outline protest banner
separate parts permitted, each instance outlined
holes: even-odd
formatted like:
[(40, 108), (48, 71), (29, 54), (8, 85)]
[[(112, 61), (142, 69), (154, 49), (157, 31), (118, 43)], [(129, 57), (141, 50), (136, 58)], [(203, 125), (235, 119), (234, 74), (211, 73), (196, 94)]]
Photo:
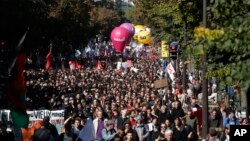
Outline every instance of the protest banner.
[(168, 74), (171, 80), (174, 81), (175, 77), (174, 73), (175, 75), (175, 70), (172, 64), (170, 62), (167, 66), (166, 71)]
[[(46, 110), (36, 110), (32, 111), (27, 111), (27, 113), (29, 116), (29, 126), (27, 127), (31, 128), (37, 121), (42, 121), (45, 116), (49, 116), (50, 118), (50, 123), (54, 125), (55, 125), (56, 128), (59, 134), (61, 133), (63, 129), (64, 117), (64, 110), (52, 110), (54, 111)], [(0, 110), (0, 121), (4, 120), (9, 121), (11, 121), (10, 110)]]

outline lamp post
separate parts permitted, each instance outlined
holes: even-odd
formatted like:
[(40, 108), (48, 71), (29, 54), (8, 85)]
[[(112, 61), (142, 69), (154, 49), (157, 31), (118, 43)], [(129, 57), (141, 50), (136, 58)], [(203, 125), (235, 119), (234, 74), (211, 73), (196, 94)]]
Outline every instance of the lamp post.
[[(208, 82), (206, 77), (207, 67), (207, 54), (205, 53), (202, 57), (202, 73), (201, 77), (202, 81), (202, 99), (203, 97), (202, 103), (203, 101), (202, 110), (202, 140), (206, 140), (207, 135), (208, 131), (208, 100)], [(203, 0), (203, 26), (206, 27), (207, 25), (207, 13), (206, 8), (207, 10), (207, 0)]]
[[(183, 59), (183, 63), (182, 76), (182, 81), (183, 91), (186, 92), (186, 75), (187, 71), (186, 73), (187, 67), (187, 63), (186, 65), (187, 57), (185, 53), (186, 52), (182, 52)], [(184, 38), (185, 48), (187, 48), (187, 19), (185, 15), (184, 22), (184, 31), (185, 33)]]

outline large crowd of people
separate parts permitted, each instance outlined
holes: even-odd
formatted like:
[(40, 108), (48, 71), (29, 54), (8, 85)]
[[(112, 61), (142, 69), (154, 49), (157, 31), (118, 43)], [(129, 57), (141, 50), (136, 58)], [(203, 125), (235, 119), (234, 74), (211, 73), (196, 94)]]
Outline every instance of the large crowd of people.
[[(86, 58), (81, 63), (81, 68), (73, 70), (66, 67), (46, 70), (44, 69), (25, 69), (27, 92), (27, 96), (28, 110), (41, 110), (45, 109), (54, 110), (62, 109), (65, 110), (64, 133), (43, 137), (46, 138), (60, 141), (77, 140), (83, 140), (82, 131), (85, 126), (93, 127), (93, 131), (87, 131), (93, 135), (92, 139), (110, 141), (197, 141), (201, 135), (201, 120), (199, 114), (203, 106), (199, 101), (199, 95), (201, 92), (201, 80), (191, 75), (187, 79), (187, 84), (184, 89), (180, 79), (176, 78), (173, 82), (167, 77), (167, 73), (162, 69), (162, 60), (159, 58), (153, 58), (146, 54), (141, 53), (141, 56), (131, 57), (132, 63), (132, 67), (117, 69), (117, 63), (118, 59), (111, 60), (108, 58), (100, 60), (102, 67), (98, 69), (95, 64), (99, 61), (95, 58)], [(217, 108), (210, 110), (209, 119), (210, 139), (215, 138), (222, 140), (229, 140), (229, 125), (234, 124), (248, 124), (245, 119), (240, 120), (240, 116), (236, 118), (234, 111), (226, 107), (223, 103), (219, 103)], [(169, 81), (169, 86), (162, 88), (155, 88), (155, 80), (165, 79)], [(216, 84), (210, 84), (209, 90), (211, 95), (216, 92)], [(40, 141), (39, 135), (34, 134), (34, 140)], [(2, 122), (1, 129), (6, 126)], [(46, 132), (46, 135), (51, 133)]]

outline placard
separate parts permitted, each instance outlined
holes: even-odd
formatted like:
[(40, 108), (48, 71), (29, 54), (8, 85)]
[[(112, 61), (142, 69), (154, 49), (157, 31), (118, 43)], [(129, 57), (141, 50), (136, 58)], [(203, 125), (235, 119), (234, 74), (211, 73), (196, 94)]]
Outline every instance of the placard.
[(166, 79), (162, 79), (160, 80), (156, 80), (154, 83), (155, 88), (159, 89), (157, 88), (163, 88), (168, 86), (168, 80)]

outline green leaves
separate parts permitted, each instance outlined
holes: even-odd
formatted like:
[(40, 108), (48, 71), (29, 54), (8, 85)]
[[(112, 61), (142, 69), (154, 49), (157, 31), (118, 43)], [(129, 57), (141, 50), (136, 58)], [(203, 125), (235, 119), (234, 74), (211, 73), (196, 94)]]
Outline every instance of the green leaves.
[[(179, 41), (182, 45), (185, 37), (189, 39), (193, 38), (189, 35), (192, 35), (193, 29), (196, 26), (198, 26), (201, 18), (201, 9), (199, 8), (201, 3), (200, 1), (191, 0), (146, 0), (148, 1), (142, 0), (138, 0), (135, 2), (136, 6), (125, 13), (126, 18), (136, 24), (142, 24), (150, 26), (152, 30), (153, 34), (157, 39), (163, 40), (174, 41), (172, 40)], [(135, 11), (133, 12), (130, 11)]]
[(208, 9), (209, 16), (208, 21), (209, 28), (218, 30), (223, 29), (225, 33), (221, 36), (214, 34), (216, 40), (211, 40), (208, 38), (195, 42), (196, 46), (203, 44), (205, 48), (204, 48), (209, 57), (209, 62), (208, 66), (209, 70), (207, 74), (208, 77), (216, 77), (220, 79), (223, 84), (227, 84), (232, 85), (237, 82), (241, 82), (241, 85), (250, 86), (250, 72), (250, 49), (250, 16), (249, 12), (250, 4), (245, 0), (236, 0), (232, 1), (222, 0), (211, 0)]
[(230, 85), (233, 85), (233, 78), (231, 76), (227, 76), (226, 79), (226, 83)]

